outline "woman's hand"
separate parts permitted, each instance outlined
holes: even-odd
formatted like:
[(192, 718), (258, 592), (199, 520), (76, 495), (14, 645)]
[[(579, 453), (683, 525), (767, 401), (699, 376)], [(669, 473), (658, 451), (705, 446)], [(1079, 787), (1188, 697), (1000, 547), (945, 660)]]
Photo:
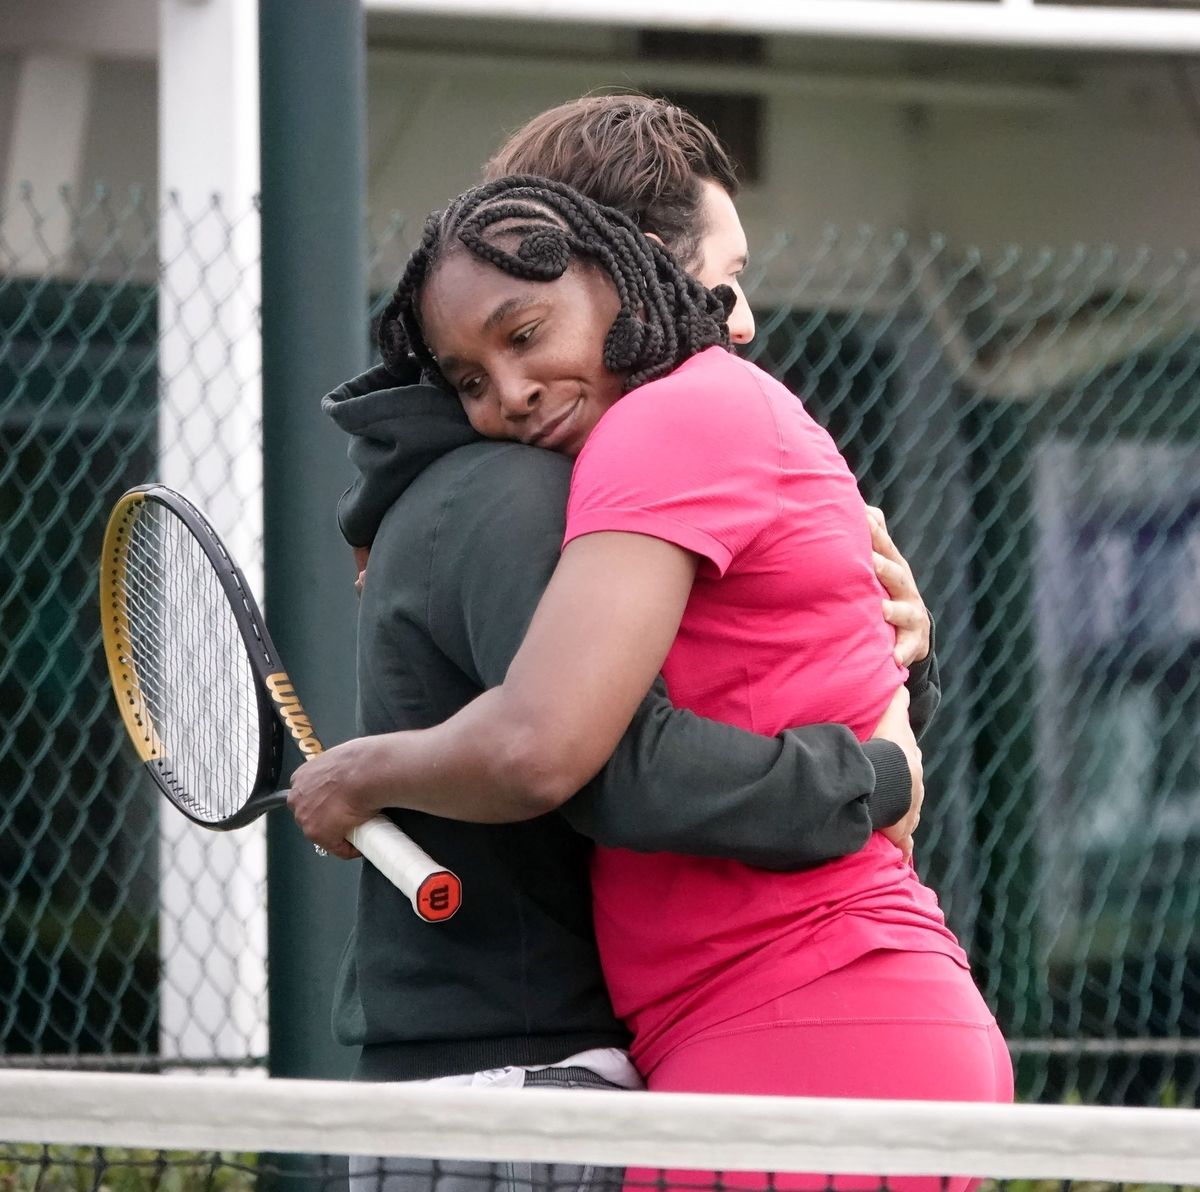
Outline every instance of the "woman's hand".
[(894, 656), (898, 664), (906, 666), (926, 659), (930, 646), (930, 618), (914, 579), (912, 570), (889, 536), (883, 512), (875, 507), (867, 507), (876, 574), (891, 598), (883, 601), (883, 618), (897, 630)]
[(314, 844), (343, 859), (353, 859), (361, 854), (347, 840), (350, 831), (377, 813), (376, 796), (381, 760), (378, 755), (380, 737), (367, 737), (351, 740), (311, 757), (293, 773), (288, 805), (302, 833)]

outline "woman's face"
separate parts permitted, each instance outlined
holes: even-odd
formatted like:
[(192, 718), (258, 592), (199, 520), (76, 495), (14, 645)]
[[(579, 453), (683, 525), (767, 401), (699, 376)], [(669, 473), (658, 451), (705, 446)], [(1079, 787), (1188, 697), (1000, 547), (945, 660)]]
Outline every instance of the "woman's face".
[(460, 249), (443, 258), (424, 287), (420, 302), (420, 318), (425, 339), (447, 381), (455, 388), (474, 430), (488, 438), (517, 440), (575, 457), (600, 418), (621, 397), (623, 377), (608, 371), (602, 363), (605, 338), (621, 307), (614, 285), (603, 271), (573, 262), (560, 279), (549, 282), (520, 280)]

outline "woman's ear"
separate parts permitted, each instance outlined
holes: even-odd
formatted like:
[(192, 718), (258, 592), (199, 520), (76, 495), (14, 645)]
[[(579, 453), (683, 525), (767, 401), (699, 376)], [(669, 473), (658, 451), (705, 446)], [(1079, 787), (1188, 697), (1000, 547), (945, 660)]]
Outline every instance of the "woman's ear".
[(653, 232), (645, 231), (643, 234), (645, 238), (654, 242), (665, 249), (665, 243), (660, 236)]

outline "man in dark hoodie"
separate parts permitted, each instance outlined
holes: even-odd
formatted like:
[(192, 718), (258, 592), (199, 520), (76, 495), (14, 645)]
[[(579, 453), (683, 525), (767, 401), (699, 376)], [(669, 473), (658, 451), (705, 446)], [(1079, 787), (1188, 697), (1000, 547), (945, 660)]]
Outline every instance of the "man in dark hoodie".
[[(767, 739), (672, 708), (661, 680), (649, 694), (613, 757), (595, 781), (552, 814), (532, 799), (522, 823), (468, 823), (402, 810), (391, 814), (434, 857), (464, 878), (464, 907), (445, 925), (427, 926), (373, 866), (363, 865), (356, 923), (341, 962), (334, 1014), (334, 1036), (361, 1049), (356, 1078), (509, 1086), (636, 1087), (639, 1081), (623, 1050), (628, 1036), (608, 1005), (592, 934), (587, 860), (592, 841), (627, 848), (729, 858), (769, 868), (796, 869), (855, 852), (875, 829), (908, 843), (921, 796), (920, 755), (908, 720), (922, 730), (939, 701), (936, 664), (928, 648), (929, 623), (907, 567), (878, 529), (882, 578), (894, 598), (888, 617), (899, 623), (910, 680), (871, 740), (861, 745), (845, 726), (817, 724)], [(372, 552), (360, 609), (358, 657), (360, 739), (338, 748), (360, 776), (371, 773), (378, 734), (440, 723), (503, 678), (558, 558), (571, 462), (551, 451), (478, 439), (455, 399), (413, 373), (400, 377), (379, 365), (328, 395), (323, 407), (351, 437), (350, 455), (361, 475), (341, 501), (338, 520), (350, 545)], [(547, 113), (518, 133), (494, 160), (490, 173), (528, 172), (555, 176), (633, 214), (690, 265), (731, 248), (721, 195), (732, 211), (733, 171), (720, 145), (696, 119), (663, 101), (624, 96), (587, 99)], [(432, 1186), (431, 1166), (412, 1161), (388, 1178), (388, 1192)], [(439, 1167), (439, 1188), (486, 1175), (480, 1164)], [(337, 797), (299, 783), (294, 810), (311, 798)], [(737, 244), (725, 270), (736, 283)], [(582, 1185), (594, 1181), (582, 1168), (569, 1177)], [(695, 270), (708, 285), (730, 280)], [(509, 1172), (503, 1178), (519, 1182), (536, 1174)]]

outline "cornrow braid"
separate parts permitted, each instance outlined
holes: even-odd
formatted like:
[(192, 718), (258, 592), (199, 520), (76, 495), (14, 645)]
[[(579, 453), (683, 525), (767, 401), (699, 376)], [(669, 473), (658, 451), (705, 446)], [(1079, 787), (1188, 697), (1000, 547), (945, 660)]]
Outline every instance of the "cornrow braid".
[(694, 280), (658, 242), (646, 238), (632, 220), (616, 209), (605, 207), (563, 184), (531, 175), (516, 175), (491, 182), (464, 193), (443, 212), (431, 214), (378, 325), (378, 342), (385, 364), (399, 374), (411, 360), (445, 388), (450, 389), (424, 339), (418, 316), (421, 292), (442, 256), (461, 245), (481, 260), (519, 279), (550, 282), (563, 276), (573, 259), (591, 259), (609, 275), (617, 291), (619, 311), (605, 338), (603, 364), (609, 371), (626, 374), (624, 392), (671, 372), (684, 361), (711, 346), (729, 346), (727, 320), (737, 298), (728, 285), (710, 291)]
[(402, 376), (406, 362), (414, 358), (422, 371), (437, 374), (436, 364), (424, 343), (415, 319), (414, 306), (416, 296), (427, 279), (441, 243), (441, 212), (435, 212), (426, 218), (421, 242), (411, 255), (387, 305), (381, 314), (377, 330), (377, 343), (384, 363), (394, 373)]

